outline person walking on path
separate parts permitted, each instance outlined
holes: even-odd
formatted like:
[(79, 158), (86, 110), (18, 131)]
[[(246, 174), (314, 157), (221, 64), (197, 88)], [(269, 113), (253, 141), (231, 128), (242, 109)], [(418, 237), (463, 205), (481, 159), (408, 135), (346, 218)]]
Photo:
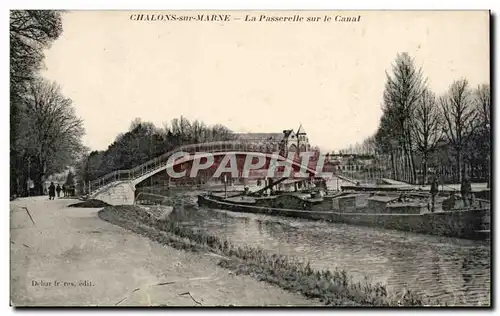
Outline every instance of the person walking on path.
[(55, 196), (55, 187), (53, 182), (52, 181), (49, 187), (49, 200), (53, 200)]
[(431, 192), (431, 212), (435, 212), (435, 205), (436, 197), (439, 191), (439, 189), (438, 182), (436, 177), (434, 177), (434, 179), (431, 185), (430, 194)]
[(66, 197), (67, 195), (67, 187), (64, 183), (62, 186), (62, 189), (63, 197)]
[(58, 199), (60, 196), (61, 188), (59, 184), (58, 183), (56, 190)]
[(470, 198), (471, 192), (471, 185), (467, 177), (463, 177), (461, 185), (461, 189), (460, 189), (464, 207), (468, 207), (467, 206), (471, 207), (472, 205), (471, 206), (472, 199)]

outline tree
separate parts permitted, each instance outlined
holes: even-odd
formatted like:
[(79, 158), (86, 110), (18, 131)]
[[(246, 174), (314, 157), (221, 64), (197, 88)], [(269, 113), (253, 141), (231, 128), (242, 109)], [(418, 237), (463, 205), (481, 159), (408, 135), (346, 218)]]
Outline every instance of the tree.
[(30, 81), (34, 80), (42, 64), (44, 50), (49, 47), (52, 42), (59, 37), (62, 31), (61, 13), (57, 11), (43, 10), (12, 10), (10, 13), (10, 61), (10, 156), (11, 166), (10, 170), (11, 188), (11, 193), (18, 192), (20, 187), (20, 180), (23, 175), (27, 173), (26, 166), (30, 165), (29, 156), (25, 155), (25, 148), (22, 147), (23, 143), (19, 142), (22, 116), (25, 95)]
[(43, 184), (44, 176), (48, 174), (62, 171), (70, 164), (77, 159), (83, 148), (81, 138), (84, 134), (83, 121), (76, 116), (71, 100), (62, 96), (59, 86), (55, 83), (51, 83), (39, 78), (29, 83), (28, 94), (24, 103), (23, 124), (24, 128), (22, 137), (23, 145), (28, 155), (33, 158), (36, 165), (36, 182), (38, 186), (40, 195), (43, 193)]
[(65, 185), (65, 186), (70, 187), (74, 186), (75, 182), (74, 174), (70, 171), (69, 171), (66, 178)]
[(75, 166), (76, 177), (78, 181), (78, 186), (81, 188), (89, 189), (88, 188), (89, 181), (96, 179), (101, 175), (99, 172), (101, 167), (102, 159), (104, 152), (102, 151), (93, 151), (89, 153), (87, 149), (81, 156), (77, 161), (76, 168)]
[(411, 135), (412, 125), (412, 116), (415, 107), (421, 96), (425, 83), (421, 69), (417, 69), (414, 64), (414, 60), (406, 53), (402, 53), (397, 55), (395, 62), (392, 68), (392, 75), (386, 73), (387, 80), (383, 96), (384, 104), (383, 110), (387, 120), (386, 124), (389, 129), (393, 131), (392, 135), (398, 142), (403, 154), (403, 170), (410, 171), (408, 179), (411, 183), (416, 179), (416, 173), (414, 163), (414, 158), (412, 152), (413, 144)]
[[(491, 115), (490, 111), (491, 107), (491, 96), (490, 85), (482, 84), (477, 87), (474, 92), (474, 107), (478, 114), (477, 119), (477, 132), (474, 138), (474, 149), (470, 152), (476, 153), (478, 160), (481, 164), (484, 172), (488, 175), (491, 171), (490, 163), (491, 155), (491, 123), (490, 119)], [(490, 180), (489, 175), (487, 180), (489, 188)]]
[(490, 116), (491, 100), (491, 96), (490, 85), (484, 84), (478, 86), (474, 93), (474, 99), (475, 107), (479, 114), (478, 118), (480, 123), (485, 131), (489, 133), (490, 131)]
[(446, 95), (440, 98), (440, 103), (442, 108), (445, 121), (445, 125), (444, 132), (455, 153), (458, 178), (458, 182), (462, 181), (463, 156), (466, 145), (470, 141), (474, 131), (478, 127), (474, 123), (478, 115), (473, 106), (472, 94), (470, 90), (466, 79), (462, 79), (454, 81)]
[(26, 83), (34, 79), (37, 72), (40, 69), (44, 55), (43, 51), (50, 46), (51, 42), (58, 38), (62, 32), (61, 12), (48, 10), (12, 10), (10, 14), (10, 77), (11, 87), (21, 90), (26, 88)]
[(437, 103), (435, 94), (428, 89), (424, 89), (414, 111), (412, 129), (412, 136), (415, 141), (415, 148), (422, 156), (423, 181), (425, 182), (427, 178), (428, 160), (430, 155), (435, 149), (442, 136), (441, 117)]
[(156, 128), (154, 124), (150, 122), (145, 122), (138, 118), (132, 121), (128, 132), (119, 134), (113, 143), (108, 146), (107, 150), (99, 152), (95, 151), (86, 156), (80, 161), (77, 169), (78, 177), (87, 183), (115, 170), (123, 170), (133, 168), (178, 147), (182, 145), (213, 141), (234, 139), (234, 134), (226, 127), (221, 125), (209, 126), (200, 121), (189, 122), (186, 118), (182, 117), (179, 119), (172, 119), (170, 128), (166, 123), (163, 129)]

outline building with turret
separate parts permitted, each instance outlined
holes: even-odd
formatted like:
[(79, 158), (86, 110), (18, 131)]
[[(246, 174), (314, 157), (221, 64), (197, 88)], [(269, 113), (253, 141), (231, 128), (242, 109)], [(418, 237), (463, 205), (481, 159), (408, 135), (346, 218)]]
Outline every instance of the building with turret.
[(292, 129), (283, 130), (283, 134), (275, 133), (243, 133), (237, 134), (237, 138), (242, 139), (247, 139), (267, 141), (279, 141), (282, 153), (287, 155), (288, 152), (301, 152), (310, 151), (310, 147), (311, 148), (307, 134), (304, 129), (302, 125), (300, 125), (296, 132)]
[(282, 141), (284, 145), (288, 152), (305, 152), (310, 150), (310, 145), (309, 140), (307, 134), (301, 124), (296, 132), (292, 129), (283, 131), (283, 139)]

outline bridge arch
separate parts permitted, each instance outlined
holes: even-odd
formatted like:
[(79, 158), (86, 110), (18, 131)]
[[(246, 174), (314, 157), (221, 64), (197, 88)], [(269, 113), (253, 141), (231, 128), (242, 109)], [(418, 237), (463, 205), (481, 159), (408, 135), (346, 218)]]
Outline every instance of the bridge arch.
[[(131, 181), (134, 186), (149, 178), (158, 173), (182, 164), (195, 161), (195, 160), (205, 158), (208, 153), (216, 157), (226, 156), (230, 155), (239, 156), (246, 156), (251, 155), (253, 159), (260, 157), (268, 160), (265, 161), (277, 160), (281, 163), (285, 163), (289, 165), (292, 169), (292, 174), (296, 168), (310, 175), (314, 176), (318, 174), (317, 170), (314, 169), (307, 166), (303, 166), (299, 161), (292, 160), (279, 155), (267, 153), (253, 152), (243, 152), (233, 151), (229, 152), (201, 153), (190, 154), (186, 152), (184, 157), (174, 161), (170, 161), (166, 164), (141, 176)], [(277, 177), (281, 174), (277, 173), (276, 175)], [(254, 170), (259, 170), (257, 169), (251, 169)]]
[[(197, 152), (209, 153), (217, 155), (227, 155), (228, 153), (241, 154), (263, 155), (267, 158), (272, 159), (277, 152), (285, 152), (280, 141), (271, 140), (267, 140), (237, 139), (239, 140), (191, 144), (181, 146), (134, 168), (126, 170), (119, 170), (109, 173), (104, 176), (89, 183), (89, 198), (96, 198), (103, 194), (108, 194), (107, 199), (111, 199), (113, 194), (123, 194), (121, 192), (129, 197), (132, 189), (132, 201), (133, 199), (133, 190), (135, 190), (135, 185), (160, 172), (172, 167), (179, 162), (169, 165), (169, 159), (174, 153), (183, 152), (190, 154), (187, 161), (195, 160)], [(289, 161), (290, 165), (296, 169), (304, 166), (295, 161)], [(307, 167), (304, 171), (312, 175), (317, 175), (314, 169)], [(282, 156), (277, 159), (283, 161), (288, 161)], [(130, 197), (125, 200), (129, 201)]]

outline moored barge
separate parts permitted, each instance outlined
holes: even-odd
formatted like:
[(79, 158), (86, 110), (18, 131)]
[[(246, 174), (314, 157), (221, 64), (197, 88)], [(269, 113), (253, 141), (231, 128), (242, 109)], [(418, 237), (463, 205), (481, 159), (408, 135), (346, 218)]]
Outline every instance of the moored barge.
[(338, 194), (327, 196), (305, 194), (298, 193), (259, 197), (240, 195), (229, 197), (213, 194), (203, 194), (198, 196), (198, 205), (210, 208), (241, 212), (300, 218), (390, 229), (443, 236), (473, 239), (489, 239), (490, 225), (490, 203), (484, 200), (475, 201), (472, 207), (464, 208), (459, 205), (451, 205), (449, 199), (442, 198), (438, 200), (436, 211), (430, 213), (428, 196), (424, 193), (407, 193), (399, 195), (391, 194), (382, 194), (371, 192), (343, 192)]

